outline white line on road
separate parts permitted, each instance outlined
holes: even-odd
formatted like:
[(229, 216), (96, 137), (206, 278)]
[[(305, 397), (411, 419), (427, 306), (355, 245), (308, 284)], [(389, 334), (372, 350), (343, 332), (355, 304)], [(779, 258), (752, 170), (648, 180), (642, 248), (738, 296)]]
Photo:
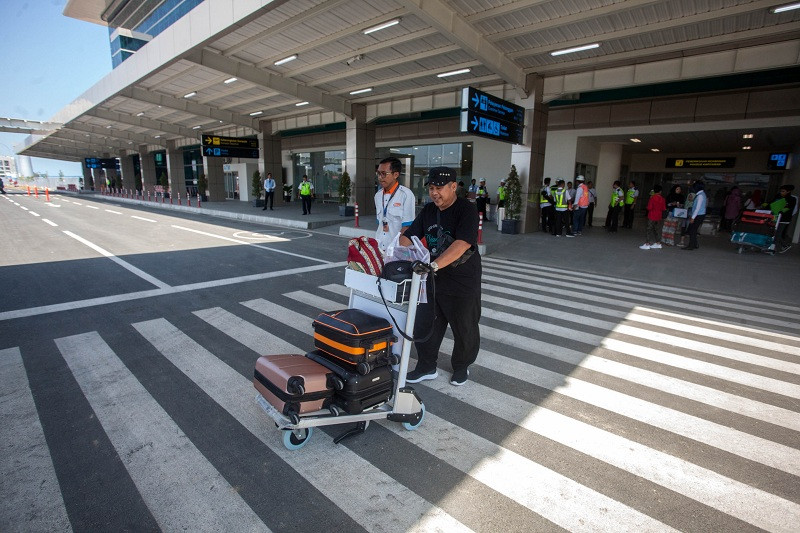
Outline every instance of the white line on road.
[(20, 206), (20, 208), (26, 211), (28, 211), (30, 210), (26, 207), (22, 206)]
[(37, 213), (32, 211), (29, 211), (29, 215), (30, 214), (34, 216), (38, 217), (41, 216)]
[(62, 206), (59, 204), (55, 204), (51, 202), (49, 203), (44, 204), (49, 207), (55, 207), (57, 208)]
[(173, 228), (195, 233), (219, 239), (255, 247), (272, 252), (281, 253), (287, 255), (321, 263), (329, 264), (331, 262), (308, 256), (297, 254), (290, 252), (237, 239), (218, 235), (211, 233), (184, 227), (176, 225), (172, 225)]
[(99, 209), (99, 207), (88, 205), (85, 206), (88, 208), (95, 209)]
[(135, 215), (131, 215), (131, 218), (154, 223), (158, 221), (155, 220), (137, 216)]
[(74, 203), (76, 205), (84, 205), (78, 202), (73, 201), (72, 203)]
[(49, 220), (49, 219), (44, 218), (41, 220), (48, 224), (54, 227), (58, 227), (58, 224), (55, 223)]
[(111, 213), (121, 215), (122, 213), (120, 212), (108, 209), (105, 209), (105, 211)]
[(154, 289), (124, 294), (114, 295), (16, 310), (0, 312), (0, 321), (16, 319), (98, 306), (186, 292), (213, 288), (298, 274), (333, 268), (343, 268), (347, 265), (343, 262), (338, 262), (284, 270), (191, 284), (160, 289)]
[(119, 258), (113, 254), (83, 238), (69, 231), (64, 231), (64, 233), (89, 247), (118, 264), (132, 273), (160, 288), (163, 289), (169, 288), (170, 286), (138, 268)]

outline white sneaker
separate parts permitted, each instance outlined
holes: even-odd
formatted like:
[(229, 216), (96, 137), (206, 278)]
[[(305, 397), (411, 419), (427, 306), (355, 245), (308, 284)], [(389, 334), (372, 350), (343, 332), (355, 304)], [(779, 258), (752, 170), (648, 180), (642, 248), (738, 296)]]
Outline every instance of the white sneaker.
[(653, 249), (661, 249), (662, 247), (663, 246), (659, 243), (657, 243), (650, 245), (650, 248)]
[(639, 247), (639, 248), (645, 250), (649, 250), (651, 247), (652, 246), (648, 244), (644, 244), (640, 246)]

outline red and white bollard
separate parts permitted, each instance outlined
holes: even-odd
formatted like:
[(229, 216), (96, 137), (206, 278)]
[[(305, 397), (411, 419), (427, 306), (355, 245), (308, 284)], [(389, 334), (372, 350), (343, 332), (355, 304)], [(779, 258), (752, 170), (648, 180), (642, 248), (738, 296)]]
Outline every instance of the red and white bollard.
[(201, 196), (198, 192), (197, 199), (197, 207), (200, 208), (201, 206)]
[(165, 194), (163, 191), (161, 194), (161, 202), (162, 204), (165, 203)]
[(148, 202), (151, 201), (150, 191), (148, 189), (147, 194), (147, 200)]
[(181, 198), (180, 191), (177, 195), (177, 205), (181, 205)]
[(46, 187), (45, 190), (45, 200), (46, 202), (50, 202), (49, 193), (49, 188)]
[(187, 206), (191, 207), (191, 196), (187, 190)]
[(359, 224), (359, 209), (358, 204), (356, 201), (354, 209), (355, 219), (355, 226), (356, 228), (360, 227)]
[(479, 212), (479, 221), (478, 236), (477, 243), (479, 244), (483, 244), (482, 237), (483, 216), (483, 212)]
[(38, 186), (34, 186), (34, 194), (37, 199), (39, 197), (38, 190)]

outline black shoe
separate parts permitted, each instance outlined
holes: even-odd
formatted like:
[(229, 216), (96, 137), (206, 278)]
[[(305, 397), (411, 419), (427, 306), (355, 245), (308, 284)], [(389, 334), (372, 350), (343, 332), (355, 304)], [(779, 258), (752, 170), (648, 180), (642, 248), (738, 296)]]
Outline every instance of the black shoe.
[(266, 206), (265, 208), (261, 209), (263, 210), (267, 210)]
[(698, 248), (696, 247), (686, 246), (688, 247), (683, 248), (683, 250), (695, 250)]
[(422, 381), (429, 380), (435, 380), (438, 376), (438, 369), (427, 370), (416, 369), (412, 371), (407, 373), (406, 378), (406, 383), (418, 383)]
[(469, 373), (469, 369), (461, 369), (453, 372), (450, 383), (455, 386), (459, 386), (463, 385), (468, 381)]

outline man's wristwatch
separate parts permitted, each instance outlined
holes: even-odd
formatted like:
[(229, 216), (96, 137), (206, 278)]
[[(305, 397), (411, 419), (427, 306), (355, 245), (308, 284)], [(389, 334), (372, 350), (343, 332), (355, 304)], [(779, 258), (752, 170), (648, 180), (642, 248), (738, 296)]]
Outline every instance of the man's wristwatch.
[(434, 273), (438, 271), (439, 267), (437, 263), (434, 261), (430, 263), (430, 265), (432, 268)]

